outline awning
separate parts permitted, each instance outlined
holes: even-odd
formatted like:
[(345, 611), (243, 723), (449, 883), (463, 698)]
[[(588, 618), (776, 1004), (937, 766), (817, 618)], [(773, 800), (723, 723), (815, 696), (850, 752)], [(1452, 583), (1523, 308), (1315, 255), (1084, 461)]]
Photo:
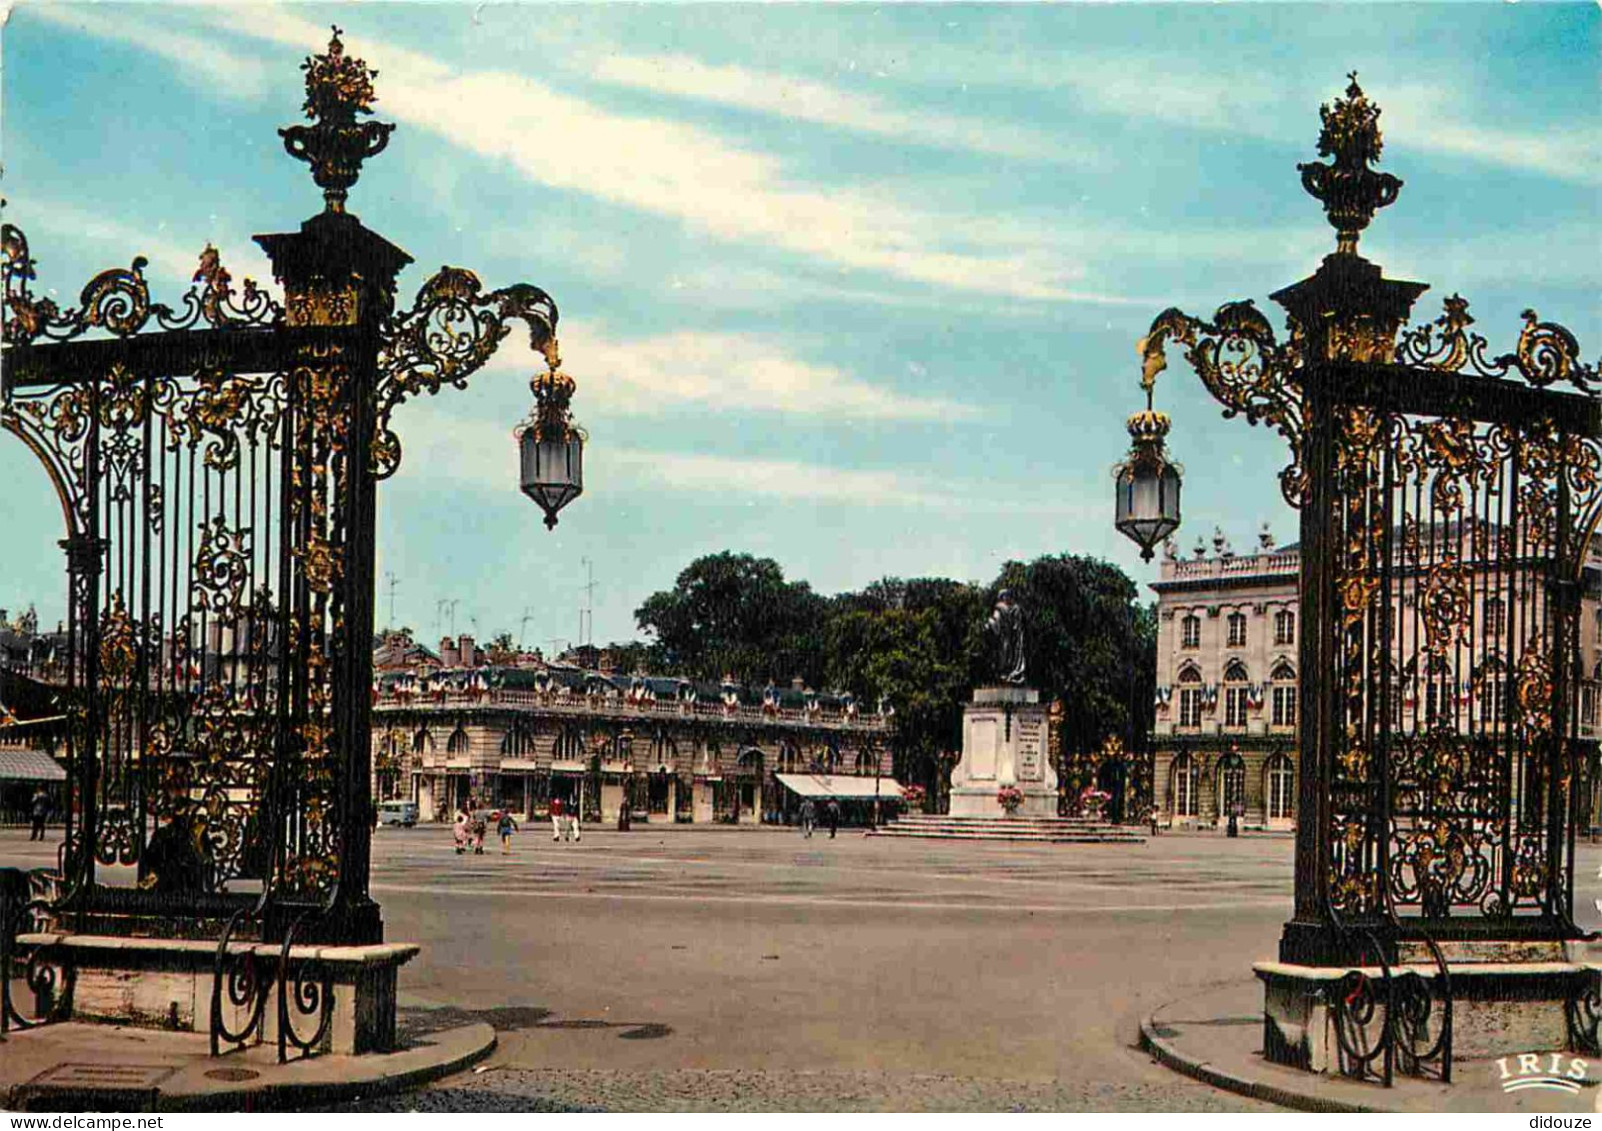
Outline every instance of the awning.
[(505, 759), (500, 764), (500, 773), (505, 774), (511, 773), (516, 774), (537, 773), (539, 768), (535, 760)]
[(551, 772), (556, 773), (579, 774), (588, 773), (588, 766), (584, 761), (574, 760), (554, 760), (551, 766)]
[(26, 750), (0, 750), (0, 780), (53, 782), (66, 780), (66, 771), (44, 751)]
[(901, 785), (891, 777), (872, 777), (814, 774), (795, 774), (779, 773), (774, 776), (784, 786), (801, 797), (861, 800), (901, 800), (903, 795)]

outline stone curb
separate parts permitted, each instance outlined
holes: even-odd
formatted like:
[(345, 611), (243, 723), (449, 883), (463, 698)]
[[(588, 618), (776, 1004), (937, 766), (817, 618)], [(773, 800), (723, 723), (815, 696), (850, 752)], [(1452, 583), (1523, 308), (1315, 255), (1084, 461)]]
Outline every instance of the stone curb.
[(1140, 1022), (1140, 1045), (1160, 1063), (1172, 1070), (1220, 1089), (1296, 1110), (1315, 1112), (1356, 1113), (1395, 1112), (1391, 1109), (1357, 1104), (1295, 1091), (1272, 1084), (1235, 1075), (1213, 1066), (1210, 1062), (1188, 1057), (1157, 1033), (1161, 1026), (1158, 1016), (1160, 1009), (1180, 1003), (1176, 1001), (1165, 1004)]
[[(290, 1079), (260, 1080), (236, 1087), (208, 1087), (203, 1090), (155, 1090), (149, 1111), (297, 1111), (364, 1097), (397, 1093), (458, 1073), (491, 1055), (499, 1043), (492, 1025), (474, 1023), (433, 1035), (433, 1042), (395, 1053), (353, 1057), (312, 1057), (268, 1070), (275, 1075), (289, 1075)], [(30, 1099), (31, 1085), (23, 1082), (0, 1094), (0, 1107), (13, 1112), (27, 1109), (17, 1105)], [(342, 1078), (322, 1078), (335, 1068), (355, 1070)], [(396, 1067), (395, 1072), (381, 1069), (380, 1060)], [(88, 1104), (83, 1110), (97, 1110)]]

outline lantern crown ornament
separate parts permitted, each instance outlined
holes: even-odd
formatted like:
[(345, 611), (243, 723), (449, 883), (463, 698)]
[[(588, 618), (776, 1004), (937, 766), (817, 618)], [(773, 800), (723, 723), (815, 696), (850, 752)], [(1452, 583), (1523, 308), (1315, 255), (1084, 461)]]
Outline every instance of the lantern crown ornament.
[(572, 378), (560, 369), (561, 361), (557, 339), (552, 335), (543, 346), (547, 371), (536, 375), (529, 383), (535, 398), (535, 407), (530, 417), (516, 431), (520, 452), (521, 490), (545, 512), (545, 525), (549, 530), (557, 524), (557, 513), (582, 493), (582, 459), (585, 434), (572, 420), (570, 405), (576, 386)]
[(343, 214), (349, 189), (357, 182), (363, 162), (386, 148), (395, 124), (373, 121), (357, 122), (357, 116), (371, 114), (376, 95), (372, 80), (379, 74), (362, 60), (346, 54), (337, 25), (325, 54), (310, 56), (304, 62), (306, 97), (302, 107), (312, 126), (297, 125), (278, 130), (289, 155), (310, 164), (314, 181), (324, 192), (326, 212)]
[(1323, 203), (1328, 221), (1337, 232), (1337, 254), (1355, 255), (1358, 238), (1378, 210), (1395, 202), (1403, 183), (1398, 177), (1368, 168), (1379, 161), (1384, 142), (1378, 125), (1381, 108), (1369, 100), (1358, 84), (1356, 71), (1349, 73), (1350, 82), (1343, 97), (1320, 107), (1322, 126), (1318, 141), (1318, 153), (1333, 161), (1298, 164), (1304, 190)]

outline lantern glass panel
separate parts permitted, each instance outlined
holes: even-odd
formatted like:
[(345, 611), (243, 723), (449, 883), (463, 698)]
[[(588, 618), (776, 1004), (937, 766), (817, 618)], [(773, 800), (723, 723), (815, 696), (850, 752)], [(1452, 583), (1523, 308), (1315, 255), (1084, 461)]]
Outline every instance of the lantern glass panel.
[(521, 490), (543, 508), (550, 519), (582, 492), (582, 468), (583, 440), (575, 434), (556, 439), (540, 439), (531, 427), (520, 439)]
[(1115, 526), (1139, 545), (1145, 554), (1177, 528), (1180, 522), (1180, 477), (1176, 467), (1164, 461), (1133, 460), (1119, 469), (1115, 490)]

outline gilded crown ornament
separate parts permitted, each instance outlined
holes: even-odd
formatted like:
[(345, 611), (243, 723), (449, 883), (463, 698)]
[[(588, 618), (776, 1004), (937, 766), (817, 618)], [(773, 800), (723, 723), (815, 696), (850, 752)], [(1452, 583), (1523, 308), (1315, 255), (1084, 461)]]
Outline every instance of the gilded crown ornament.
[(371, 114), (376, 96), (372, 81), (378, 74), (362, 60), (346, 54), (341, 38), (342, 30), (335, 26), (326, 54), (309, 56), (302, 65), (306, 84), (305, 116), (316, 124), (279, 129), (288, 154), (311, 165), (314, 182), (324, 191), (326, 212), (343, 213), (349, 189), (358, 180), (362, 163), (385, 148), (395, 124), (373, 121), (357, 122), (358, 114)]
[(1404, 182), (1391, 174), (1375, 172), (1368, 166), (1379, 161), (1384, 143), (1377, 123), (1382, 109), (1369, 100), (1358, 84), (1356, 71), (1349, 73), (1350, 83), (1343, 97), (1320, 107), (1322, 126), (1318, 142), (1319, 154), (1334, 161), (1298, 164), (1304, 190), (1324, 204), (1327, 217), (1337, 234), (1337, 254), (1355, 255), (1360, 233), (1366, 228), (1377, 210), (1394, 203)]
[(533, 430), (540, 440), (565, 441), (577, 431), (571, 416), (570, 405), (577, 383), (561, 369), (561, 359), (557, 339), (553, 336), (546, 341), (543, 352), (548, 368), (531, 379), (530, 386), (536, 401), (534, 413), (524, 427)]

